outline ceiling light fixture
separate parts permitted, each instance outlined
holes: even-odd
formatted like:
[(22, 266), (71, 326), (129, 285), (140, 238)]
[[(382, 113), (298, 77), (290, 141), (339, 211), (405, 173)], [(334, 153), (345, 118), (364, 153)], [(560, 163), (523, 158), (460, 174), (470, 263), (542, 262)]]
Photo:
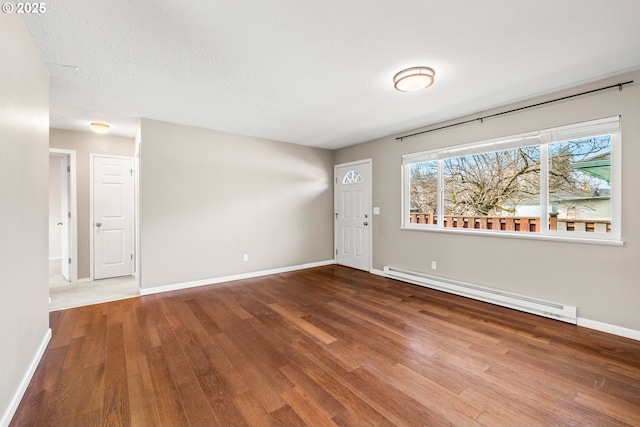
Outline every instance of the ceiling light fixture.
[(90, 125), (91, 130), (99, 134), (105, 134), (109, 132), (110, 126), (107, 124), (95, 122), (91, 122)]
[(393, 79), (395, 89), (402, 92), (409, 92), (427, 88), (433, 84), (435, 74), (434, 70), (428, 67), (412, 67), (401, 71), (396, 74)]

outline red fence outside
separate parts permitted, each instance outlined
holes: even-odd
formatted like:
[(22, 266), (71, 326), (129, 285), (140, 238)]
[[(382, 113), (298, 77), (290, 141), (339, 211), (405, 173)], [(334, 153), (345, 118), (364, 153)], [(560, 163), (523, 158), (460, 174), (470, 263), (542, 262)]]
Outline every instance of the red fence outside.
[[(521, 232), (540, 232), (540, 217), (503, 217), (499, 216), (487, 217), (453, 216), (449, 215), (444, 217), (444, 228), (459, 228), (489, 230), (520, 231)], [(549, 219), (549, 230), (574, 231), (599, 232), (611, 232), (611, 221), (606, 219), (566, 219), (551, 215)], [(432, 214), (420, 214), (412, 213), (410, 216), (410, 223), (415, 224), (437, 224), (437, 217)]]

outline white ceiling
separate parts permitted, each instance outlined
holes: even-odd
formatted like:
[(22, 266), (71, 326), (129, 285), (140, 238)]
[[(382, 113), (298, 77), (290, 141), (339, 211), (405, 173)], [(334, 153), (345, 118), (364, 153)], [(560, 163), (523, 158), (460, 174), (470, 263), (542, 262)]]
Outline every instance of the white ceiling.
[[(186, 2), (171, 0), (67, 0), (46, 3), (46, 13), (23, 17), (51, 75), (51, 127), (87, 131), (90, 120), (110, 122), (114, 134), (134, 137), (139, 117), (143, 117), (317, 147), (335, 149), (482, 110), (554, 90), (640, 68), (640, 0), (399, 0), (393, 1), (377, 0), (195, 0)], [(429, 89), (413, 93), (401, 93), (393, 90), (392, 77), (403, 68), (420, 65), (432, 67), (436, 72), (436, 83)]]

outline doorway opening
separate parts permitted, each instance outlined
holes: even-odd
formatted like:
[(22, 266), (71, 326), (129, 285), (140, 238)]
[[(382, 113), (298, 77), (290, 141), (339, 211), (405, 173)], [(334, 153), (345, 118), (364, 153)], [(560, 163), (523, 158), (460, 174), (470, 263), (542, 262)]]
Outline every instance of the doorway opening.
[(49, 149), (49, 164), (49, 286), (65, 284), (77, 281), (77, 222), (76, 169), (76, 154), (75, 150)]
[[(91, 205), (92, 200), (92, 167), (86, 160), (80, 159), (78, 175), (76, 175), (76, 151), (51, 148), (50, 153), (50, 174), (49, 239), (50, 243), (49, 262), (49, 283), (50, 311), (58, 310), (134, 297), (140, 295), (139, 284), (131, 269), (120, 275), (103, 276), (103, 280), (94, 280), (93, 262), (89, 262), (93, 255), (93, 241), (94, 223)], [(68, 242), (68, 256), (64, 254), (64, 242)], [(79, 190), (80, 207), (77, 206), (77, 194)], [(97, 155), (89, 154), (90, 162)], [(108, 253), (107, 257), (112, 257), (114, 253)], [(112, 212), (108, 212), (107, 217), (112, 216)], [(108, 240), (112, 242), (113, 233)], [(135, 252), (130, 252), (130, 259)], [(133, 172), (126, 171), (131, 176)], [(131, 243), (134, 248), (133, 238)]]

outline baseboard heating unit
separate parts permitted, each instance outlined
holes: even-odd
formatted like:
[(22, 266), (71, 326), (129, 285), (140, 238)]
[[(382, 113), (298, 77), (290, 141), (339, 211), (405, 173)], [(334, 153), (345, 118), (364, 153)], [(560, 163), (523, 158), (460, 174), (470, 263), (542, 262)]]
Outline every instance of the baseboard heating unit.
[(386, 277), (395, 279), (413, 284), (430, 288), (513, 309), (574, 324), (577, 324), (577, 310), (576, 306), (542, 300), (486, 287), (433, 276), (418, 272), (393, 267), (385, 266), (384, 271)]

